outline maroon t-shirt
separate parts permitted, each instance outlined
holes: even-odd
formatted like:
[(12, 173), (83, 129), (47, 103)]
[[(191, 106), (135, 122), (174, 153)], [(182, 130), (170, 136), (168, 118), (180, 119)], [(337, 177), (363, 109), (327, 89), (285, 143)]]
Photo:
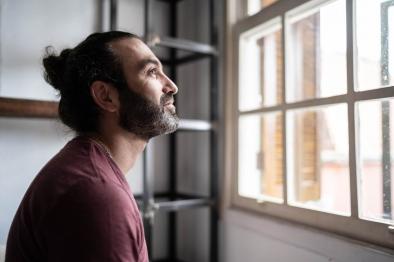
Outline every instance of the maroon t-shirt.
[(8, 236), (5, 262), (35, 261), (82, 262), (93, 261), (147, 262), (148, 258), (142, 223), (137, 205), (123, 174), (101, 145), (86, 137), (77, 137), (69, 142), (39, 173), (28, 189), (16, 213)]

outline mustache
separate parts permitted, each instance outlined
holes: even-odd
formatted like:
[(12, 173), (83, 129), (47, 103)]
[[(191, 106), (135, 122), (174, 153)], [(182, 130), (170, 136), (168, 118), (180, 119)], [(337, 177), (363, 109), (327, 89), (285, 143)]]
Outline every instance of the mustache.
[(173, 94), (163, 94), (160, 98), (160, 105), (163, 106), (167, 103), (169, 102), (172, 103), (174, 102), (174, 98)]

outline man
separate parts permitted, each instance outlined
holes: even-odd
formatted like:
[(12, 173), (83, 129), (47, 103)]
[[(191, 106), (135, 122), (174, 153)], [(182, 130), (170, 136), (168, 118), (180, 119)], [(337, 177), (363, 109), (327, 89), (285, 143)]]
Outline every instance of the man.
[(60, 93), (59, 114), (62, 121), (77, 133), (77, 137), (72, 140), (41, 170), (28, 189), (17, 211), (9, 233), (6, 252), (6, 262), (33, 261), (123, 261), (148, 261), (148, 257), (141, 218), (135, 201), (124, 176), (130, 170), (150, 139), (155, 136), (176, 131), (178, 120), (175, 111), (173, 95), (177, 93), (177, 87), (163, 72), (161, 63), (148, 47), (134, 34), (116, 31), (93, 34), (74, 48), (63, 50), (58, 57), (47, 47), (47, 55), (43, 60), (46, 80)]

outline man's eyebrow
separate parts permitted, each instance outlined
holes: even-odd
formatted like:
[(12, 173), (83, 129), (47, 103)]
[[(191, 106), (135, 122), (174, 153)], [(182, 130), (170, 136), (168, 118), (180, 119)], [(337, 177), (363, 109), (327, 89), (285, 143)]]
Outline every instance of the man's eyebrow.
[(140, 60), (139, 66), (139, 70), (140, 70), (144, 69), (147, 65), (151, 64), (155, 64), (157, 66), (162, 67), (162, 66), (159, 60), (154, 59), (150, 58), (146, 59), (145, 59), (141, 61)]

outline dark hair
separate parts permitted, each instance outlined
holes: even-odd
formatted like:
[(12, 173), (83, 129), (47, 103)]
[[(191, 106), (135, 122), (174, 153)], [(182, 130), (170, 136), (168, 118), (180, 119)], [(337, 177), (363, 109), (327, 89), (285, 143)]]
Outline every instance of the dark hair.
[(47, 47), (45, 56), (43, 59), (44, 73), (44, 77), (47, 82), (59, 91), (60, 99), (58, 111), (62, 122), (78, 133), (94, 132), (98, 130), (98, 121), (100, 112), (90, 93), (90, 87), (93, 82), (99, 80), (114, 84), (117, 88), (125, 82), (120, 60), (111, 49), (109, 44), (114, 41), (126, 38), (140, 38), (132, 33), (117, 31), (112, 31), (101, 33), (94, 33), (90, 35), (73, 49), (65, 49), (57, 56), (52, 47)]

